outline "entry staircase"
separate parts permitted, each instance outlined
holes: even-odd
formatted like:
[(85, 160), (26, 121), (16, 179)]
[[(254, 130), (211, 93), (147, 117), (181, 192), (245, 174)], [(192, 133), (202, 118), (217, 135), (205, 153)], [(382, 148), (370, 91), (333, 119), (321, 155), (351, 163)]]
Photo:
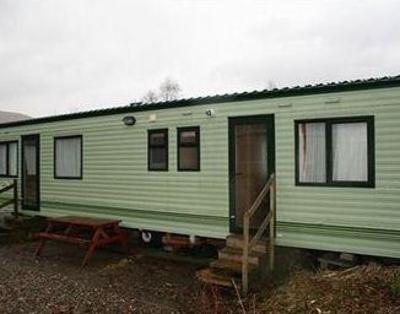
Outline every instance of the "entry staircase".
[[(276, 205), (276, 183), (275, 176), (273, 173), (252, 205), (244, 214), (243, 221), (243, 234), (232, 234), (227, 237), (226, 242), (226, 246), (218, 252), (218, 259), (210, 263), (209, 268), (203, 269), (197, 272), (197, 277), (204, 282), (216, 285), (241, 289), (243, 295), (247, 295), (249, 286), (249, 281), (255, 276), (263, 271), (263, 267), (269, 266), (269, 270), (272, 271), (274, 266), (275, 221)], [(269, 195), (269, 212), (257, 229), (254, 234), (250, 234), (250, 225), (251, 219), (254, 215), (262, 206), (264, 199)], [(265, 237), (268, 228), (269, 237)]]

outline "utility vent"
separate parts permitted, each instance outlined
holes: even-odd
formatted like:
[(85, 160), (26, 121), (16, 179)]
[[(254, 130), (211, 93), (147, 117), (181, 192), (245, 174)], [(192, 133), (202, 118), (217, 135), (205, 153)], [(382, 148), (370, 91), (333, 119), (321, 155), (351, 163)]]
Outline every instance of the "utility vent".
[(333, 104), (340, 103), (341, 99), (340, 101), (340, 98), (330, 98), (324, 101), (325, 104)]
[(278, 108), (289, 108), (293, 106), (293, 104), (291, 103), (281, 103), (283, 104), (278, 104)]

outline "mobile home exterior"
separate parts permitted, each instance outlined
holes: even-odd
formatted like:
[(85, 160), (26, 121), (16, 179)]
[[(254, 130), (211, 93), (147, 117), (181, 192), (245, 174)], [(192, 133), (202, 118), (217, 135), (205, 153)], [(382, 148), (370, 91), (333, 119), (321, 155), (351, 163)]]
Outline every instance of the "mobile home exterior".
[(240, 206), (247, 206), (257, 191), (257, 182), (245, 180), (246, 171), (260, 181), (268, 179), (272, 172), (276, 174), (276, 245), (400, 258), (400, 77), (386, 78), (190, 99), (162, 103), (142, 104), (0, 124), (0, 171), (4, 180), (18, 177), (24, 213), (44, 216), (73, 215), (120, 218), (126, 227), (156, 231), (223, 239), (231, 233), (240, 231)]

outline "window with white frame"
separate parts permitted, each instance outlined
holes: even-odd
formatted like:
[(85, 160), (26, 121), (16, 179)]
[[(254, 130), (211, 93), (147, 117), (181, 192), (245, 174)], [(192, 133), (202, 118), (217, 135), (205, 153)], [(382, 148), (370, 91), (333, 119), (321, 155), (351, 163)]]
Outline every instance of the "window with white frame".
[(64, 179), (82, 179), (82, 136), (78, 135), (74, 136), (54, 137), (54, 177)]
[(373, 187), (375, 183), (374, 132), (374, 117), (352, 117), (348, 118), (337, 118), (295, 121), (296, 145), (296, 185), (317, 185)]

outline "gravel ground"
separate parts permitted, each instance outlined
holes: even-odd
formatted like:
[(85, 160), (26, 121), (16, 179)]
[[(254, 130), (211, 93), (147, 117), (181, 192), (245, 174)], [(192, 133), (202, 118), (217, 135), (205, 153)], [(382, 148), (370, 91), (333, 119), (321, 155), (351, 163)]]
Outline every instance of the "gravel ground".
[(43, 255), (40, 259), (34, 258), (34, 253), (37, 243), (26, 243), (0, 247), (0, 313), (180, 313), (235, 312), (237, 308), (235, 296), (228, 292), (220, 292), (204, 286), (195, 279), (195, 271), (200, 267), (189, 263), (174, 262), (139, 254), (128, 257), (108, 251), (100, 250), (95, 253), (90, 265), (84, 268), (79, 267), (85, 252), (68, 244), (48, 242)]
[(97, 251), (89, 266), (84, 268), (79, 267), (85, 252), (76, 247), (60, 243), (48, 243), (41, 259), (33, 258), (37, 242), (0, 246), (0, 313), (241, 313), (386, 313), (400, 313), (400, 267), (375, 264), (360, 265), (348, 270), (315, 272), (300, 269), (293, 272), (281, 284), (260, 288), (258, 295), (252, 295), (241, 305), (234, 292), (202, 285), (195, 277), (196, 269), (203, 267), (193, 263), (173, 261), (149, 256), (148, 250), (138, 250), (136, 255), (128, 256), (104, 250)]

